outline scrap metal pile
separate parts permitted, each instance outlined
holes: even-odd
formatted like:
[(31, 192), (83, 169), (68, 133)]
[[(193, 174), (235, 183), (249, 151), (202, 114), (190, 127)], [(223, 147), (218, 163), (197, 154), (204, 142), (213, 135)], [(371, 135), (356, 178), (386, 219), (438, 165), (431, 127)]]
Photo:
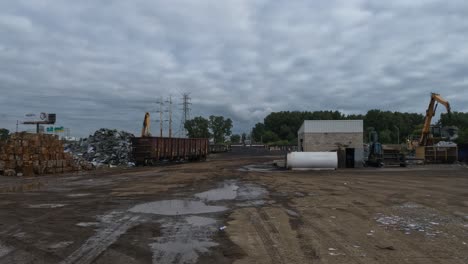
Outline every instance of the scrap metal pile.
[(132, 166), (135, 164), (130, 161), (131, 145), (131, 140), (129, 140), (135, 136), (129, 132), (101, 128), (87, 138), (82, 139), (76, 142), (70, 142), (65, 145), (65, 151), (73, 153), (73, 155), (80, 157), (90, 162), (96, 167), (108, 165), (123, 166)]

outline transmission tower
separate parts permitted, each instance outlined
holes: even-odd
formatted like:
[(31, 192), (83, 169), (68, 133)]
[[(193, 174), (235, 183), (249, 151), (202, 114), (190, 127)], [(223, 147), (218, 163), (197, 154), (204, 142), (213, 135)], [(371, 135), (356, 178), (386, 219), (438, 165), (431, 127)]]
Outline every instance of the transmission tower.
[(184, 126), (187, 120), (190, 120), (190, 105), (191, 105), (190, 101), (191, 99), (189, 95), (191, 95), (188, 93), (184, 93), (182, 99), (182, 112), (181, 125), (180, 132), (181, 130), (183, 134), (182, 137), (186, 137), (187, 133), (185, 126)]
[(164, 110), (163, 109), (164, 102), (161, 96), (160, 99), (157, 100), (156, 103), (158, 107), (158, 110), (155, 112), (158, 112), (160, 117), (159, 119), (160, 129), (160, 137), (163, 137), (163, 121), (164, 123), (163, 114)]
[(173, 137), (172, 136), (172, 96), (169, 96), (168, 100), (167, 100), (164, 102), (168, 103), (168, 109), (165, 111), (169, 113), (169, 131), (168, 129), (169, 138)]

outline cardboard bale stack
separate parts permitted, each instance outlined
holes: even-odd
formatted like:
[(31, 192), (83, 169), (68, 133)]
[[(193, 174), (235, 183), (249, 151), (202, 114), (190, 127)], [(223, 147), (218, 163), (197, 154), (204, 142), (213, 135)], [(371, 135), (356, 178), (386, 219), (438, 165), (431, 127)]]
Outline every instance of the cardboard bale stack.
[(0, 143), (0, 174), (7, 176), (28, 176), (48, 174), (64, 173), (69, 172), (92, 168), (89, 163), (74, 160), (73, 156), (68, 153), (64, 153), (63, 145), (56, 135), (40, 134), (18, 133), (12, 135), (8, 140)]

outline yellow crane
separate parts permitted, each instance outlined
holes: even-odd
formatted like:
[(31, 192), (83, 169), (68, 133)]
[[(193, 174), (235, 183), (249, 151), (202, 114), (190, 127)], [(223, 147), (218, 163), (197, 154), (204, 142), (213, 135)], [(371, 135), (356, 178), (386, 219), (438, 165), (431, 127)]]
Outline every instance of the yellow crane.
[(141, 135), (141, 137), (149, 137), (151, 136), (150, 129), (150, 116), (149, 112), (146, 112), (144, 119), (143, 124)]
[(447, 111), (450, 116), (451, 110), (449, 102), (444, 99), (440, 96), (440, 94), (435, 93), (431, 93), (431, 97), (429, 105), (427, 111), (426, 109), (426, 114), (424, 124), (419, 142), (419, 146), (426, 146), (431, 144), (430, 139), (430, 128), (432, 117), (434, 116), (437, 109), (438, 103), (444, 105), (447, 110)]

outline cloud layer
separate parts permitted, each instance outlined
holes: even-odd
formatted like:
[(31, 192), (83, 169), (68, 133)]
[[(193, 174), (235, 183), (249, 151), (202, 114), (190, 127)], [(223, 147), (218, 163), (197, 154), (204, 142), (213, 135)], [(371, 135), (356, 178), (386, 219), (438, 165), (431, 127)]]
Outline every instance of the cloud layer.
[[(58, 124), (71, 128), (72, 134), (84, 136), (101, 127), (124, 129), (136, 133), (140, 128), (145, 111), (151, 111), (157, 120), (155, 101), (161, 96), (166, 97), (172, 93), (175, 131), (179, 129), (181, 92), (190, 92), (192, 99), (192, 115), (223, 115), (233, 118), (236, 132), (248, 131), (252, 125), (261, 120), (271, 111), (292, 110), (339, 110), (349, 113), (361, 113), (373, 108), (424, 113), (431, 91), (438, 92), (450, 101), (454, 111), (468, 111), (468, 19), (468, 3), (462, 0), (442, 1), (366, 1), (362, 0), (322, 1), (248, 0), (216, 1), (141, 1), (81, 1), (21, 0), (23, 1), (0, 1), (0, 126), (14, 129), (17, 120), (30, 112), (57, 112)], [(153, 133), (158, 129), (154, 122)]]

